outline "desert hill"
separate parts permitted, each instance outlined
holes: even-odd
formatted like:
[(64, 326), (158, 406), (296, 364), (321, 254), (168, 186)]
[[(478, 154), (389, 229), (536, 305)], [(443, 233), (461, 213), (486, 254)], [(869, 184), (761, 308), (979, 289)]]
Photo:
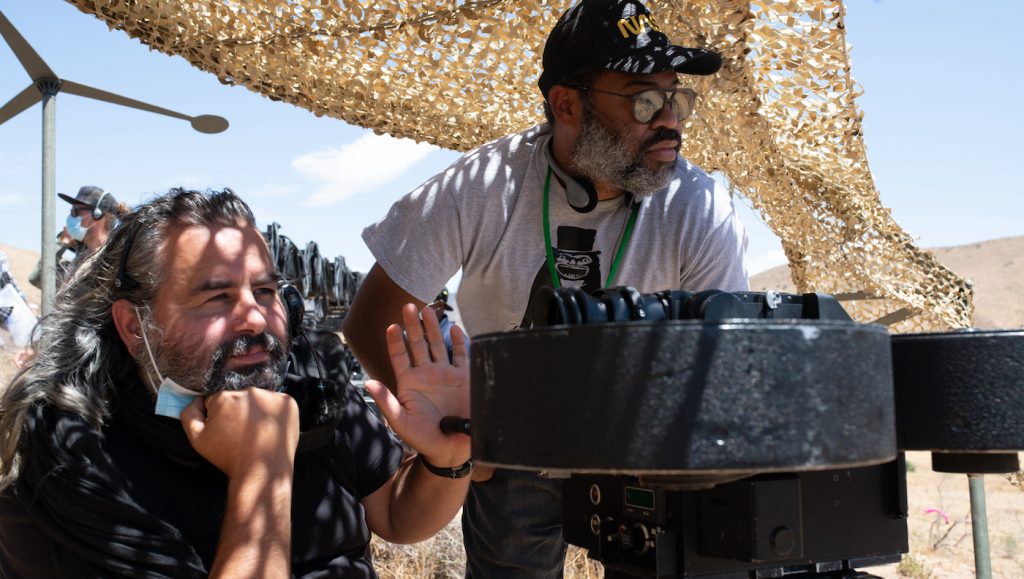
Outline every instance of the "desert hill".
[[(1019, 299), (1024, 286), (1024, 235), (963, 245), (930, 250), (940, 263), (973, 282), (975, 291), (975, 327), (988, 329), (997, 328), (1007, 329), (1024, 327), (1024, 303)], [(769, 290), (794, 291), (788, 266), (782, 265), (752, 276), (751, 289), (757, 291)]]

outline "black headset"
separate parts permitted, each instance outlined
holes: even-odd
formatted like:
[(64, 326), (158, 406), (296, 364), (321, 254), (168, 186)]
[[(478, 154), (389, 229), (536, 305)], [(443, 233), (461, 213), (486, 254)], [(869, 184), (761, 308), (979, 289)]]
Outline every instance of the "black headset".
[(565, 172), (555, 161), (551, 152), (550, 145), (544, 148), (549, 166), (559, 182), (565, 189), (566, 200), (573, 209), (581, 213), (588, 213), (596, 207), (598, 202), (597, 191), (593, 184), (587, 179), (574, 177)]
[(91, 216), (94, 221), (97, 221), (102, 218), (103, 214), (103, 209), (102, 211), (101, 206), (103, 199), (107, 196), (111, 196), (111, 194), (104, 191), (101, 195), (99, 199), (93, 209)]
[(278, 281), (278, 292), (286, 311), (289, 334), (292, 339), (296, 339), (304, 334), (303, 321), (305, 310), (305, 303), (300, 292), (295, 286), (284, 280)]
[(300, 291), (293, 285), (285, 280), (279, 280), (278, 285), (278, 292), (286, 312), (289, 335), (290, 339), (293, 343), (300, 338), (304, 341), (312, 356), (318, 373), (319, 387), (323, 391), (324, 385), (324, 369), (319, 353), (304, 330), (303, 322), (305, 311), (305, 303)]

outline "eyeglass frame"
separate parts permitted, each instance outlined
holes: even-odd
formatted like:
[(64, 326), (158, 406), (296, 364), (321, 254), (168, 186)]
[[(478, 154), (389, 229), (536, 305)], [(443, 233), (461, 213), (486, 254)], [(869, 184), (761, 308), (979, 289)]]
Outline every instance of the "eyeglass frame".
[[(620, 93), (583, 85), (566, 85), (567, 87), (582, 91), (588, 91), (612, 95), (630, 99), (633, 105), (632, 109), (634, 120), (642, 124), (651, 123), (667, 105), (676, 113), (676, 120), (681, 123), (692, 115), (696, 105), (697, 94), (695, 90), (687, 87), (677, 87), (669, 89), (653, 88), (642, 90), (632, 94)], [(650, 92), (659, 93), (663, 99), (662, 106), (653, 112), (648, 119), (642, 121), (637, 112), (637, 102), (642, 95)], [(680, 117), (674, 106), (669, 103), (675, 103), (674, 94), (684, 94), (689, 96), (689, 109), (685, 116)]]
[(70, 210), (70, 214), (73, 218), (79, 216), (79, 212), (87, 212), (87, 215), (91, 216), (94, 209), (87, 205), (81, 205), (73, 204)]

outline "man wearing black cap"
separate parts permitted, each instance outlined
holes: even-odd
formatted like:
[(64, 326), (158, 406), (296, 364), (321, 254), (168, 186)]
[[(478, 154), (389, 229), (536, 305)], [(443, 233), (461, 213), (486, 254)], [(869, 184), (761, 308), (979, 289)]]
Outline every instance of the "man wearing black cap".
[(428, 304), (437, 316), (442, 337), (450, 360), (453, 358), (453, 344), (450, 333), (454, 323), (447, 317), (447, 312), (455, 310), (448, 304), (449, 294), (447, 287), (444, 287), (436, 297), (434, 301)]
[[(747, 239), (727, 192), (706, 173), (678, 155), (682, 125), (699, 100), (687, 76), (715, 74), (722, 62), (714, 51), (676, 46), (658, 28), (658, 19), (637, 0), (581, 0), (561, 16), (547, 40), (539, 83), (548, 122), (481, 146), (394, 204), (384, 220), (367, 228), (362, 236), (378, 261), (367, 276), (345, 321), (345, 336), (370, 375), (387, 376), (385, 343), (376, 336), (399, 316), (403, 302), (427, 303), (460, 267), (463, 273), (459, 293), (460, 317), (470, 336), (532, 325), (529, 303), (541, 287), (574, 286), (589, 290), (629, 284), (644, 293), (668, 289), (741, 291), (749, 288), (744, 257)], [(565, 548), (561, 536), (560, 482), (522, 472), (477, 468), (464, 511), (463, 528), (467, 553), (467, 577), (561, 577)], [(587, 384), (565, 384), (584, 393)]]
[[(95, 186), (82, 186), (75, 198), (63, 193), (58, 193), (59, 197), (71, 205), (65, 228), (58, 237), (60, 244), (57, 255), (57, 286), (60, 287), (65, 278), (73, 272), (85, 258), (101, 246), (106, 240), (118, 217), (126, 212), (126, 208), (118, 203), (114, 196)], [(29, 280), (36, 288), (41, 286), (41, 261), (30, 276)], [(75, 257), (69, 262), (62, 259), (68, 250), (74, 251)]]

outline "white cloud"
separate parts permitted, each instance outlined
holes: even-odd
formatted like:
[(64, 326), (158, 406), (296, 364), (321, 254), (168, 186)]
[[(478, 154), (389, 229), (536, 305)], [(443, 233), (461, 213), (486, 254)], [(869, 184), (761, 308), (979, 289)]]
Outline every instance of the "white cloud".
[(368, 133), (355, 141), (337, 148), (330, 148), (296, 157), (291, 165), (306, 178), (323, 184), (306, 199), (309, 205), (322, 206), (340, 202), (354, 195), (368, 191), (394, 180), (411, 167), (432, 152), (439, 149), (435, 146), (416, 142), (409, 139), (397, 139), (391, 136)]
[(748, 258), (748, 270), (752, 276), (777, 266), (789, 263), (783, 250), (779, 249), (775, 249), (763, 254), (753, 257)]
[(12, 205), (20, 205), (24, 201), (24, 197), (20, 195), (13, 193), (8, 193), (0, 192), (0, 204), (9, 206)]

